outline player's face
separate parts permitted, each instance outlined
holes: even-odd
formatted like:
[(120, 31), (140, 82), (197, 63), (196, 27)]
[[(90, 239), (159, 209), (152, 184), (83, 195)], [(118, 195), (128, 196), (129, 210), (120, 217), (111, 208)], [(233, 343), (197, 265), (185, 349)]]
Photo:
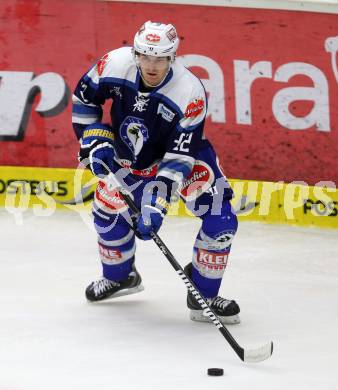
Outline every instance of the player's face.
[(167, 73), (170, 63), (170, 59), (167, 57), (159, 57), (147, 55), (139, 54), (139, 63), (143, 78), (146, 83), (150, 86), (156, 86), (163, 80)]

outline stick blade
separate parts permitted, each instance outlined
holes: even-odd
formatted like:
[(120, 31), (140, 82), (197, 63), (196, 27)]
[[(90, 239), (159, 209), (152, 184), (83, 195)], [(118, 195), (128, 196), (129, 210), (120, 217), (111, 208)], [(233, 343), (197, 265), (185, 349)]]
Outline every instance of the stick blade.
[(267, 359), (272, 355), (273, 349), (273, 344), (274, 343), (270, 342), (261, 347), (253, 349), (244, 350), (244, 362), (260, 362)]

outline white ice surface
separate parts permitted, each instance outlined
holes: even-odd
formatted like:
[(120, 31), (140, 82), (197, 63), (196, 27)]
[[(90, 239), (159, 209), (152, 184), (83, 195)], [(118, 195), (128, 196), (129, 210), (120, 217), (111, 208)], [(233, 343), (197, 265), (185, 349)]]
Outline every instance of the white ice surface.
[[(242, 324), (227, 327), (242, 346), (251, 347), (273, 340), (275, 345), (274, 355), (264, 363), (248, 364), (241, 362), (215, 327), (211, 324), (195, 323), (189, 320), (185, 302), (185, 286), (153, 242), (138, 242), (137, 266), (144, 280), (145, 292), (96, 304), (88, 304), (83, 295), (87, 284), (101, 274), (96, 251), (96, 236), (78, 215), (60, 212), (48, 217), (37, 217), (30, 213), (24, 215), (22, 226), (16, 226), (13, 216), (2, 209), (0, 216), (0, 390), (98, 390), (153, 390), (221, 390), (253, 389), (262, 390), (336, 390), (338, 386), (338, 231), (249, 223), (241, 223), (221, 289), (223, 295), (236, 299), (241, 307)], [(190, 260), (192, 243), (199, 227), (198, 220), (168, 217), (160, 235), (183, 266)], [(207, 377), (207, 367), (223, 367), (224, 377)]]

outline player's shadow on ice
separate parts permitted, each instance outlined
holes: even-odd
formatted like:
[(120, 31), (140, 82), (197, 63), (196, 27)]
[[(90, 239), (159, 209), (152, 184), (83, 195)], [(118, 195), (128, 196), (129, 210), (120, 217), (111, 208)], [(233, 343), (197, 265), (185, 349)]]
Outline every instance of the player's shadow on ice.
[[(174, 311), (167, 312), (166, 306), (155, 301), (150, 301), (147, 299), (142, 299), (138, 298), (134, 300), (122, 300), (114, 299), (92, 303), (87, 301), (87, 305), (90, 311), (99, 311), (101, 315), (107, 316), (107, 320), (110, 320), (118, 318), (121, 324), (124, 321), (134, 321), (140, 324), (140, 322), (146, 327), (158, 327), (166, 330), (174, 326), (180, 327), (191, 326), (191, 321), (187, 310), (185, 310), (185, 302), (182, 302), (180, 309), (183, 308), (183, 313)], [(212, 324), (200, 324), (205, 325), (209, 326)]]

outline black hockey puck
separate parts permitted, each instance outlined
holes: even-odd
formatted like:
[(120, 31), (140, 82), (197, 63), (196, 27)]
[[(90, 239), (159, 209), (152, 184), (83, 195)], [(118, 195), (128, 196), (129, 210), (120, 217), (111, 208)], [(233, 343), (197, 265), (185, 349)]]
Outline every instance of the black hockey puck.
[(209, 376), (222, 376), (224, 373), (223, 369), (221, 368), (208, 368), (207, 372)]

